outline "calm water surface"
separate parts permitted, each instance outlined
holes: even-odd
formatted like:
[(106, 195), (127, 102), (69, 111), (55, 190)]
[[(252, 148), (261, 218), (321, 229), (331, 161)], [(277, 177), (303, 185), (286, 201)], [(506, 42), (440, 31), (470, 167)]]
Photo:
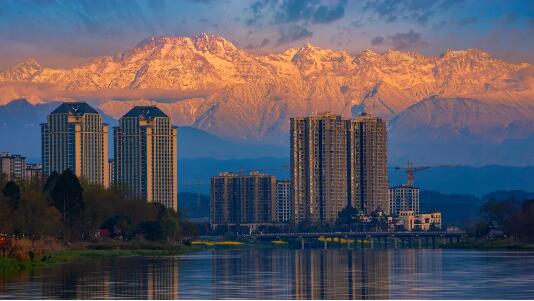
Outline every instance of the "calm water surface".
[(36, 271), (0, 276), (0, 298), (30, 299), (41, 298), (68, 299), (111, 299), (115, 298), (142, 299), (221, 299), (225, 298), (272, 299), (443, 299), (534, 299), (534, 253), (518, 252), (482, 252), (478, 251), (417, 249), (373, 250), (296, 250), (286, 249), (264, 250), (245, 249), (241, 250), (214, 250), (173, 257), (140, 257), (96, 259), (60, 265)]

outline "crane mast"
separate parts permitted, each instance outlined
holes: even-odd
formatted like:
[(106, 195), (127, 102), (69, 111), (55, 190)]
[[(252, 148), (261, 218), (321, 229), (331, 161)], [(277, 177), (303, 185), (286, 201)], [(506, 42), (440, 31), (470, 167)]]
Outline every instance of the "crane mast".
[(406, 166), (396, 167), (394, 168), (397, 170), (404, 169), (406, 172), (406, 185), (410, 187), (413, 187), (415, 174), (417, 171), (428, 169), (433, 167), (431, 166), (414, 166), (413, 162), (409, 161), (408, 161)]

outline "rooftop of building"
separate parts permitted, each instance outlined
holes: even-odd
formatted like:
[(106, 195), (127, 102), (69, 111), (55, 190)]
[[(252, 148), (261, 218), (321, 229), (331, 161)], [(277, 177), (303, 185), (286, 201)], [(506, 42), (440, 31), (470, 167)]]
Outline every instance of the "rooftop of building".
[(128, 117), (138, 117), (150, 120), (156, 117), (168, 117), (167, 115), (156, 106), (135, 106), (123, 116), (123, 118)]
[(67, 114), (75, 116), (81, 116), (84, 114), (99, 114), (97, 111), (85, 102), (65, 102), (55, 109), (51, 114)]
[(263, 176), (261, 177), (266, 176), (270, 177), (271, 175), (257, 171), (250, 170), (248, 174), (244, 174), (242, 171), (236, 172), (230, 172), (226, 171), (222, 172), (219, 173), (218, 177), (244, 177)]
[(390, 187), (388, 188), (390, 189), (419, 189), (419, 187), (411, 186), (409, 186), (405, 184), (400, 184), (402, 185), (398, 185)]

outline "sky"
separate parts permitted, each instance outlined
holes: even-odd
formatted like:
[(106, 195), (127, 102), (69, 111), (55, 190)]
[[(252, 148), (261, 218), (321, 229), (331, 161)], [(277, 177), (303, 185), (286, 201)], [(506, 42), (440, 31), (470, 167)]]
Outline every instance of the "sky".
[(53, 67), (66, 67), (87, 61), (96, 56), (115, 54), (131, 48), (147, 37), (165, 35), (195, 35), (204, 32), (223, 36), (237, 45), (250, 51), (266, 53), (310, 43), (322, 47), (346, 50), (351, 53), (358, 53), (365, 49), (415, 51), (430, 55), (438, 55), (449, 49), (480, 48), (508, 61), (534, 63), (534, 0), (365, 0), (361, 1), (338, 0), (157, 0), (3, 0), (0, 9), (0, 68), (7, 68), (30, 58), (36, 59), (41, 65)]

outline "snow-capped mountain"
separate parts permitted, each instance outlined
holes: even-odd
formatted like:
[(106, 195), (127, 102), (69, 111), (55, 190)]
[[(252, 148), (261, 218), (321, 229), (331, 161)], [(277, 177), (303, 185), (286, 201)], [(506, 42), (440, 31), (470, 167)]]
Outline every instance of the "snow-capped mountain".
[[(133, 48), (118, 55), (99, 57), (88, 63), (71, 68), (56, 69), (44, 67), (32, 60), (0, 73), (0, 104), (22, 96), (35, 104), (60, 99), (78, 99), (95, 100), (103, 112), (117, 118), (135, 104), (157, 104), (170, 115), (177, 125), (193, 126), (221, 137), (263, 143), (287, 143), (288, 117), (330, 111), (350, 117), (364, 110), (392, 120), (392, 136), (396, 131), (405, 135), (420, 128), (436, 129), (437, 137), (443, 137), (443, 129), (459, 136), (469, 131), (470, 135), (490, 136), (496, 128), (509, 130), (499, 132), (499, 139), (487, 140), (493, 144), (505, 140), (511, 132), (522, 139), (534, 133), (534, 66), (527, 64), (511, 64), (495, 58), (479, 49), (449, 50), (437, 57), (392, 50), (382, 53), (366, 50), (356, 56), (343, 51), (319, 48), (309, 44), (278, 53), (260, 54), (242, 50), (222, 37), (204, 34), (194, 37), (163, 36), (146, 39)], [(462, 100), (451, 105), (451, 99)], [(509, 127), (521, 127), (512, 131)]]

